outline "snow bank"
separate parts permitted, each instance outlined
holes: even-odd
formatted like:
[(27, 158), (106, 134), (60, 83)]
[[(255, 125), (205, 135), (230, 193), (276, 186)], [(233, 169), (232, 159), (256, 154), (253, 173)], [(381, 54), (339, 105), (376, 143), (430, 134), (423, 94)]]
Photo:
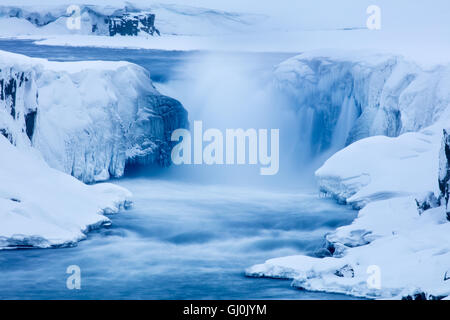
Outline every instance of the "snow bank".
[(110, 220), (102, 214), (116, 213), (122, 208), (128, 205), (131, 194), (123, 188), (107, 183), (89, 186), (70, 176), (49, 167), (42, 158), (37, 150), (31, 147), (15, 147), (4, 137), (0, 135), (0, 192), (0, 249), (7, 249), (25, 247), (37, 247), (68, 246), (84, 238), (86, 232), (93, 228), (108, 224)]
[(108, 62), (100, 61), (78, 62), (52, 62), (42, 59), (36, 59), (0, 51), (0, 82), (4, 96), (0, 97), (0, 129), (11, 142), (18, 146), (27, 145), (30, 139), (33, 146), (40, 150), (44, 158), (50, 166), (89, 183), (123, 175), (127, 163), (147, 164), (152, 163), (167, 165), (170, 161), (170, 134), (174, 129), (187, 127), (187, 113), (178, 101), (162, 95), (154, 88), (147, 72), (139, 66), (125, 62)]
[[(326, 236), (330, 256), (324, 258), (301, 256), (294, 256), (268, 260), (264, 264), (253, 266), (246, 271), (249, 276), (279, 277), (293, 279), (293, 285), (308, 290), (334, 292), (372, 298), (388, 298), (413, 297), (439, 298), (450, 295), (450, 281), (446, 280), (450, 272), (450, 252), (448, 246), (450, 242), (450, 222), (446, 220), (445, 205), (420, 212), (415, 201), (422, 198), (425, 193), (438, 191), (438, 157), (442, 131), (439, 125), (420, 132), (404, 134), (397, 138), (373, 137), (359, 141), (340, 151), (330, 158), (316, 173), (321, 189), (349, 203), (355, 204), (359, 207), (364, 206), (353, 223), (347, 226), (341, 227)], [(373, 268), (379, 270), (380, 287), (369, 285)]]
[(441, 298), (450, 295), (450, 224), (445, 201), (449, 198), (448, 176), (450, 159), (448, 134), (442, 131), (448, 126), (450, 99), (450, 67), (441, 66), (425, 69), (400, 57), (387, 55), (335, 53), (334, 57), (323, 51), (300, 55), (281, 64), (276, 71), (276, 84), (291, 95), (303, 117), (313, 114), (310, 138), (315, 146), (340, 137), (341, 141), (334, 147), (350, 144), (332, 156), (315, 173), (321, 192), (361, 210), (353, 223), (326, 235), (326, 244), (317, 257), (295, 256), (272, 259), (248, 269), (246, 275), (293, 279), (293, 286), (309, 290), (341, 293), (371, 298)]
[(110, 223), (105, 214), (115, 213), (129, 204), (130, 193), (124, 189), (111, 184), (98, 184), (89, 186), (74, 178), (87, 182), (105, 180), (112, 176), (121, 176), (127, 163), (154, 163), (167, 164), (170, 145), (169, 140), (172, 129), (187, 126), (187, 114), (179, 102), (168, 97), (160, 95), (153, 86), (147, 72), (136, 65), (124, 62), (53, 62), (0, 51), (0, 154), (0, 248), (68, 246), (84, 238), (86, 231)]
[(384, 136), (376, 136), (358, 141), (333, 155), (316, 173), (317, 180), (322, 192), (332, 195), (340, 201), (350, 204), (357, 208), (361, 208), (369, 202), (402, 196), (412, 195), (427, 191), (439, 193), (438, 180), (439, 162), (436, 157), (439, 153), (441, 130), (435, 130), (428, 129), (420, 132), (406, 133), (396, 138), (392, 138)]
[(321, 50), (306, 53), (296, 56), (280, 64), (275, 71), (275, 84), (290, 97), (297, 108), (300, 118), (308, 119), (302, 129), (304, 143), (311, 146), (311, 152), (315, 154), (330, 149), (335, 151), (353, 142), (363, 138), (376, 135), (397, 136), (403, 133), (422, 129), (443, 118), (448, 119), (450, 111), (450, 66), (437, 66), (427, 69), (399, 56), (360, 51), (356, 52)]

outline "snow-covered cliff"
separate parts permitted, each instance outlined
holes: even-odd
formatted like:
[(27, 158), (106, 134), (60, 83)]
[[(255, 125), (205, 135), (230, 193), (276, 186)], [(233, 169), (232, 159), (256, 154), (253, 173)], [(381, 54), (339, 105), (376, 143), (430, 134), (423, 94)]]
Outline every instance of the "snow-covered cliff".
[(4, 136), (17, 145), (26, 145), (30, 143), (40, 151), (47, 162), (53, 167), (88, 183), (122, 176), (127, 163), (149, 164), (154, 163), (165, 165), (170, 164), (170, 134), (174, 129), (188, 127), (187, 113), (178, 101), (162, 95), (154, 88), (147, 72), (142, 68), (131, 63), (94, 61), (90, 62), (51, 62), (41, 59), (34, 59), (1, 51), (0, 56), (0, 84), (2, 85), (0, 129)]
[(89, 186), (80, 181), (93, 182), (121, 176), (127, 163), (140, 164), (157, 163), (164, 165), (169, 164), (170, 134), (175, 128), (187, 127), (187, 113), (178, 101), (159, 94), (152, 84), (148, 73), (139, 66), (124, 62), (52, 62), (0, 51), (0, 192), (0, 248), (67, 246), (85, 237), (84, 232), (110, 222), (104, 214), (115, 213), (129, 204), (131, 194), (125, 189), (106, 183)]
[(402, 58), (377, 55), (332, 56), (314, 53), (302, 55), (288, 61), (278, 68), (277, 77), (281, 87), (289, 92), (296, 101), (302, 116), (304, 108), (311, 110), (316, 120), (313, 129), (322, 134), (310, 138), (328, 142), (339, 136), (341, 145), (350, 144), (332, 156), (315, 172), (321, 191), (360, 210), (358, 216), (352, 224), (339, 228), (326, 236), (326, 245), (318, 257), (296, 256), (273, 259), (247, 269), (247, 275), (287, 278), (292, 279), (294, 286), (311, 290), (336, 292), (372, 298), (439, 299), (450, 295), (450, 224), (447, 213), (449, 156), (448, 152), (448, 135), (442, 129), (448, 127), (450, 106), (450, 67), (441, 65), (426, 71)]
[(430, 69), (426, 69), (399, 56), (364, 52), (352, 52), (323, 50), (304, 53), (294, 57), (280, 64), (275, 71), (275, 84), (291, 98), (298, 111), (303, 124), (303, 142), (311, 147), (313, 154), (329, 149), (335, 151), (357, 140), (374, 135), (384, 135), (393, 137), (405, 132), (414, 131), (427, 127), (442, 117), (449, 117), (450, 93), (447, 86), (450, 82), (450, 66), (436, 66)]
[(44, 248), (58, 246), (69, 246), (86, 237), (85, 232), (97, 227), (110, 224), (110, 220), (103, 214), (113, 214), (126, 207), (131, 199), (131, 194), (126, 190), (113, 184), (103, 183), (89, 186), (62, 172), (51, 168), (47, 165), (38, 151), (32, 147), (12, 145), (4, 136), (0, 135), (0, 203), (0, 250), (7, 249), (29, 247), (37, 247)]

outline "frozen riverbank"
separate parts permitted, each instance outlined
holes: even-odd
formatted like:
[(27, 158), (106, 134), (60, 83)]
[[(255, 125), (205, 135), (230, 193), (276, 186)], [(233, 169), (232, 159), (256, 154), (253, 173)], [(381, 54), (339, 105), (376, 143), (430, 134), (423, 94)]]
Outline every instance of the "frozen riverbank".
[[(295, 97), (299, 111), (311, 115), (312, 124), (326, 122), (325, 126), (312, 126), (312, 134), (306, 136), (312, 147), (327, 145), (335, 148), (337, 143), (346, 147), (333, 155), (315, 172), (321, 191), (361, 211), (351, 225), (342, 227), (326, 236), (327, 242), (324, 258), (298, 255), (268, 260), (247, 270), (247, 275), (293, 279), (293, 286), (316, 291), (336, 292), (371, 298), (415, 298), (440, 299), (450, 294), (449, 269), (450, 265), (449, 244), (450, 227), (444, 199), (448, 199), (445, 177), (448, 166), (446, 157), (448, 146), (442, 144), (443, 130), (447, 128), (450, 111), (449, 84), (449, 67), (445, 65), (424, 70), (414, 63), (404, 61), (402, 57), (356, 53), (325, 52), (321, 51), (298, 56), (283, 63), (278, 67), (277, 80), (281, 88)], [(369, 284), (376, 277), (376, 287)]]
[[(77, 246), (60, 250), (14, 250), (0, 251), (0, 298), (41, 299), (80, 299), (239, 299), (349, 299), (345, 296), (301, 291), (289, 286), (289, 282), (246, 278), (243, 271), (248, 266), (264, 259), (303, 252), (311, 253), (322, 245), (324, 233), (351, 222), (355, 216), (355, 211), (335, 204), (332, 200), (319, 199), (315, 190), (277, 191), (254, 188), (195, 184), (173, 180), (169, 181), (152, 178), (120, 179), (114, 183), (133, 192), (133, 206), (128, 210), (112, 217), (112, 225), (89, 233), (86, 240), (80, 242)], [(66, 268), (70, 265), (77, 265), (81, 268), (82, 290), (66, 290)]]

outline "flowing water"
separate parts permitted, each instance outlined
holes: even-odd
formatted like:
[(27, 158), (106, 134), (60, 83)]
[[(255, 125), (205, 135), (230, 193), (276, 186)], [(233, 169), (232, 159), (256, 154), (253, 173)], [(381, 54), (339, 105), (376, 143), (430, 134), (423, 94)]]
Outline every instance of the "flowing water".
[[(324, 234), (353, 220), (357, 213), (328, 199), (319, 198), (314, 184), (302, 183), (303, 176), (297, 172), (309, 171), (305, 176), (311, 176), (311, 170), (295, 161), (295, 153), (285, 148), (292, 144), (295, 129), (282, 139), (280, 155), (289, 154), (290, 161), (281, 162), (280, 175), (265, 180), (252, 168), (203, 168), (135, 169), (126, 178), (112, 181), (133, 191), (133, 207), (112, 217), (112, 226), (89, 233), (86, 239), (73, 248), (12, 250), (0, 251), (0, 298), (7, 299), (347, 299), (347, 296), (301, 291), (290, 287), (290, 281), (244, 277), (244, 272), (247, 267), (275, 257), (298, 254), (311, 254), (322, 245)], [(0, 41), (0, 49), (56, 60), (127, 60), (141, 65), (151, 71), (152, 79), (161, 91), (180, 99), (190, 113), (190, 119), (201, 119), (214, 126), (226, 126), (233, 122), (254, 125), (279, 123), (286, 120), (284, 116), (277, 119), (260, 117), (236, 116), (241, 103), (252, 106), (247, 112), (264, 113), (267, 101), (275, 98), (255, 89), (258, 82), (249, 83), (243, 76), (268, 73), (273, 64), (281, 62), (291, 55), (274, 53), (234, 54), (222, 54), (211, 59), (210, 54), (199, 52), (179, 52), (148, 50), (102, 49), (35, 46), (28, 41)], [(66, 285), (66, 268), (71, 265), (80, 266), (82, 278), (82, 290), (67, 290)], [(237, 109), (222, 113), (224, 99), (229, 107), (238, 103)], [(197, 73), (198, 67), (208, 60), (209, 64)], [(231, 61), (238, 59), (239, 68), (233, 68)], [(258, 61), (258, 70), (250, 61)], [(226, 67), (214, 68), (222, 64)]]

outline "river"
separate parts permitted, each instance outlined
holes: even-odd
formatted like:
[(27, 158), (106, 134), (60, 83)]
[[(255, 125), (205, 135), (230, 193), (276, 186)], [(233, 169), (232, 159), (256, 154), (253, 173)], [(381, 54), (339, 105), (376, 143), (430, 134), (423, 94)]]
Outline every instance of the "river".
[[(256, 170), (237, 171), (193, 168), (141, 169), (129, 173), (125, 178), (111, 181), (130, 190), (133, 194), (133, 207), (112, 217), (112, 226), (89, 233), (86, 239), (73, 248), (8, 250), (0, 251), (0, 299), (348, 299), (352, 297), (341, 295), (301, 291), (290, 286), (290, 281), (282, 280), (249, 278), (244, 275), (245, 268), (275, 257), (298, 254), (311, 254), (322, 245), (325, 233), (352, 222), (357, 213), (328, 199), (320, 198), (314, 184), (298, 182), (300, 178), (290, 170), (280, 171), (281, 178), (260, 184), (261, 177), (252, 178)], [(190, 72), (189, 66), (201, 65), (208, 53), (152, 50), (84, 48), (37, 46), (28, 41), (14, 40), (0, 40), (0, 49), (60, 61), (91, 60), (127, 60), (138, 64), (150, 70), (152, 79), (158, 89), (179, 99), (190, 113), (190, 120), (206, 118), (213, 124), (214, 113), (198, 107), (205, 102), (201, 95), (191, 93), (199, 84), (199, 74)], [(267, 67), (257, 72), (270, 72), (270, 67), (293, 55), (282, 53), (239, 53), (239, 61), (255, 61)], [(71, 265), (78, 265), (81, 271), (81, 290), (67, 290), (66, 285), (66, 268)], [(226, 78), (223, 83), (216, 83), (211, 90), (220, 92), (229, 88)], [(210, 96), (209, 103), (221, 101), (222, 96)], [(233, 73), (233, 80), (239, 80), (240, 74)], [(180, 86), (189, 88), (180, 93)], [(221, 54), (229, 57), (237, 54)], [(255, 69), (244, 71), (254, 73)]]

